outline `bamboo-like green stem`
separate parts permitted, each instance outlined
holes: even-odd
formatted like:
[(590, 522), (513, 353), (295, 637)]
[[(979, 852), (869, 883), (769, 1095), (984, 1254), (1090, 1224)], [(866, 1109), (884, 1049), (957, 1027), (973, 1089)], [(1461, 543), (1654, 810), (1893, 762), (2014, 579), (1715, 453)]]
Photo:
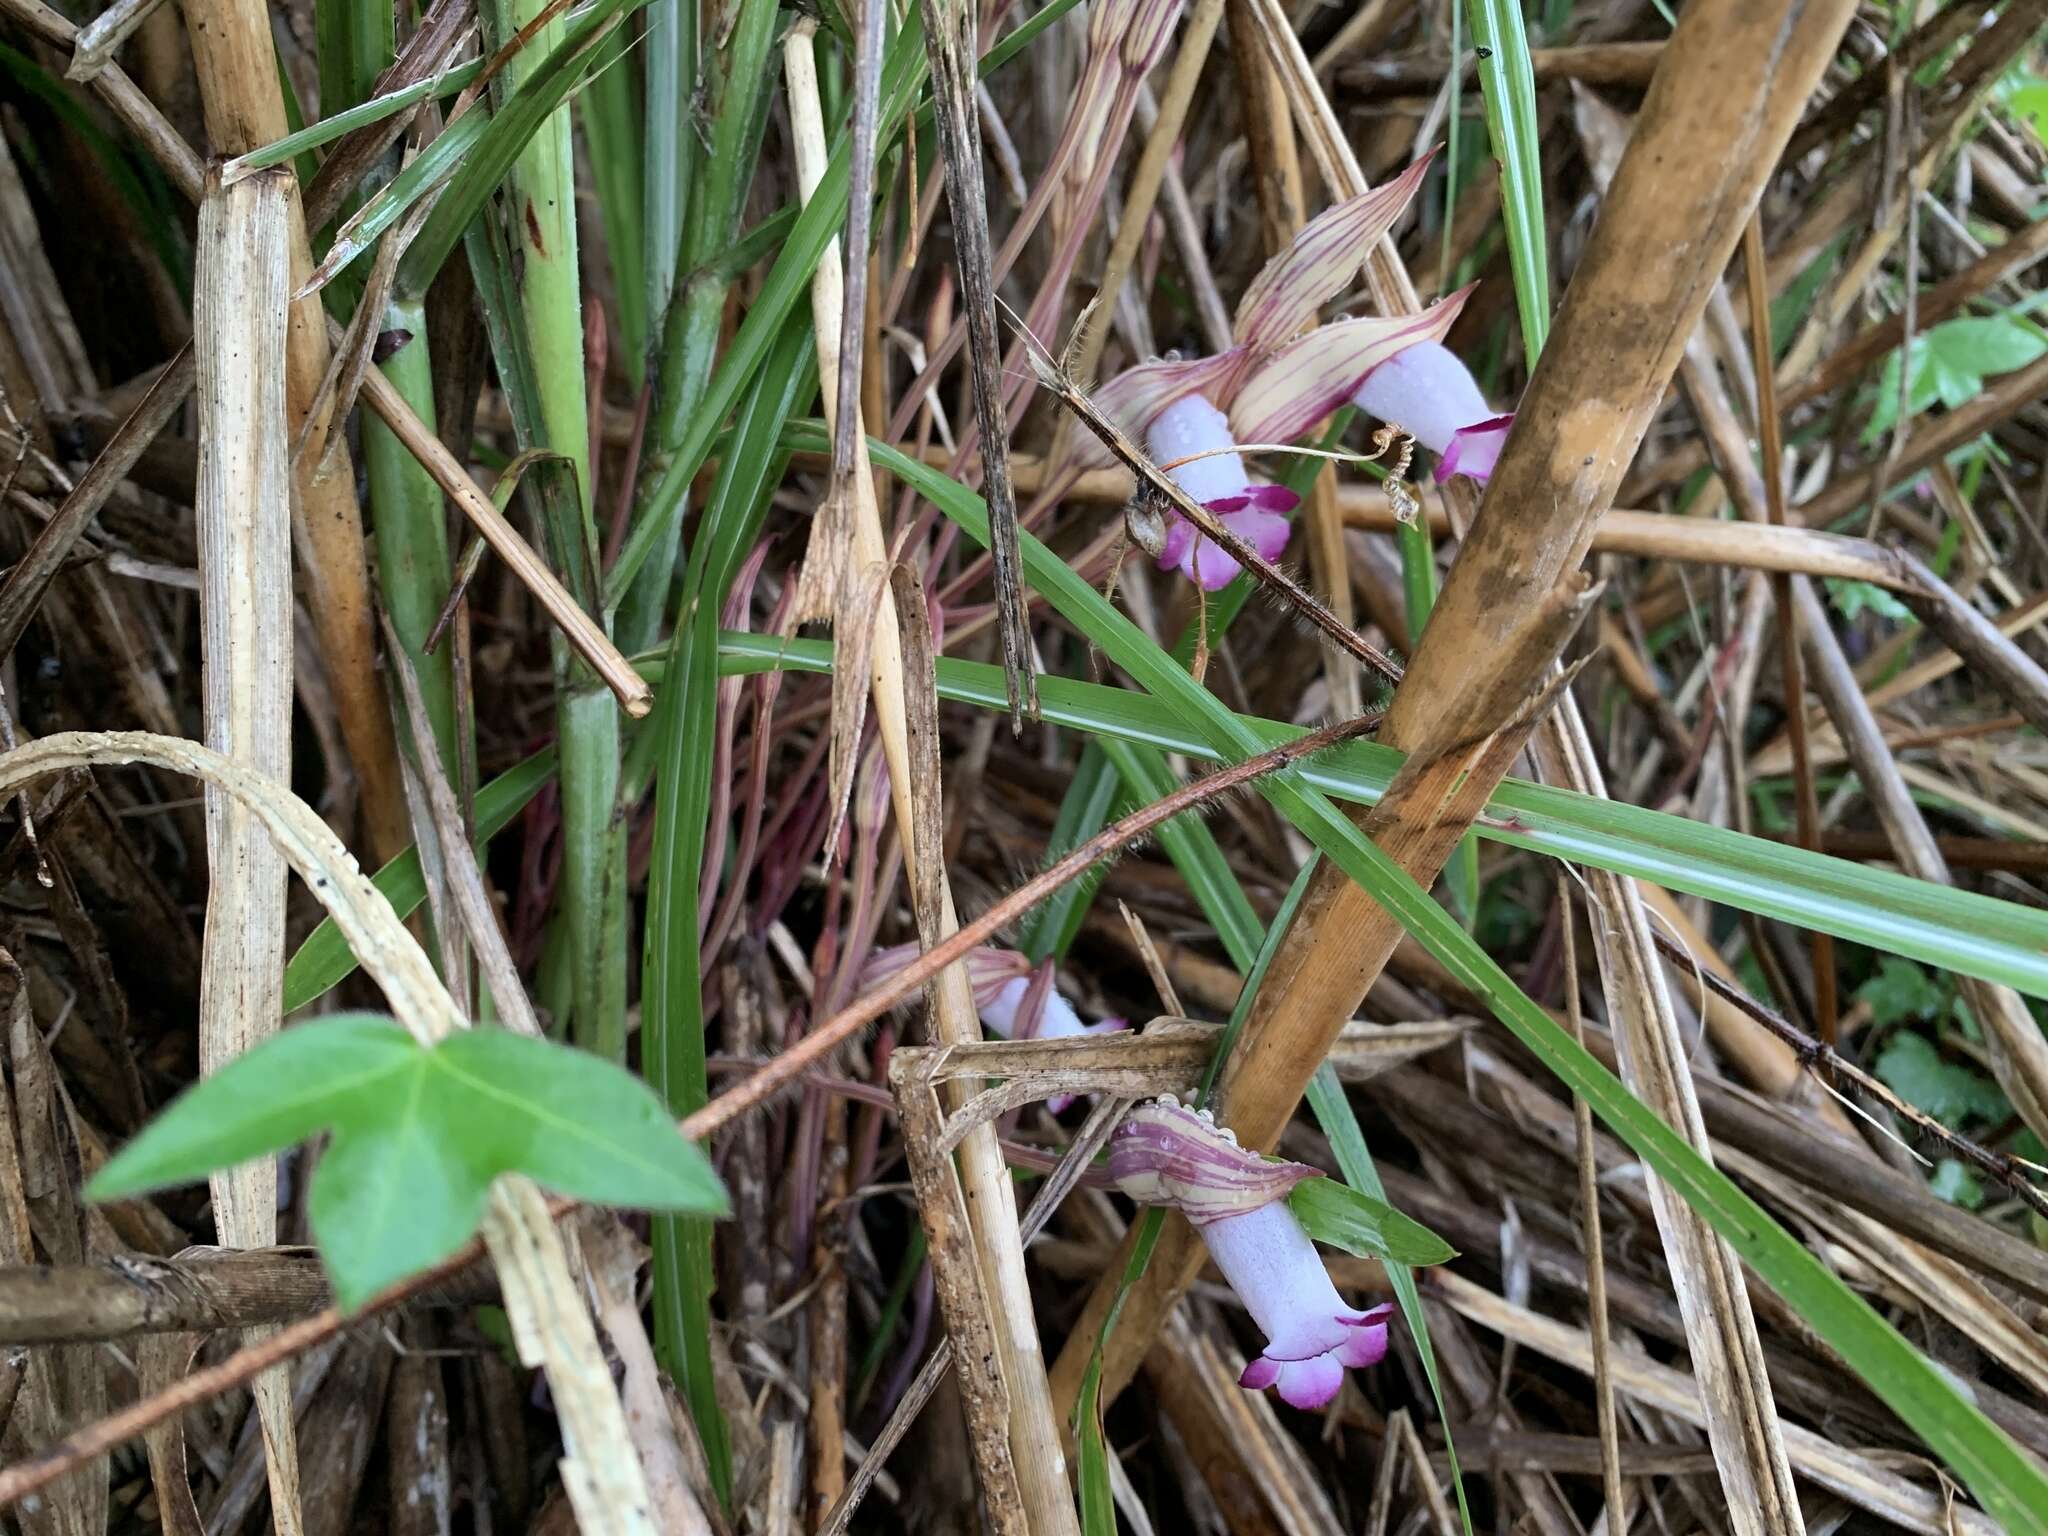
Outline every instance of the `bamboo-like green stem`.
[[(420, 684), (442, 764), (452, 779), (456, 772), (458, 730), (451, 648), (444, 646), (430, 654), (423, 648), (453, 581), (443, 497), (436, 481), (374, 413), (365, 411), (362, 430), (381, 598)], [(383, 329), (410, 337), (379, 367), (429, 426), (434, 422), (433, 380), (423, 304), (400, 300), (388, 305)]]
[[(597, 589), (573, 159), (569, 114), (558, 109), (532, 138), (507, 177), (504, 196), (519, 317), (529, 364), (508, 387), (532, 392), (520, 413), (541, 443), (567, 458), (576, 470), (576, 496), (544, 498), (551, 549), (572, 592), (588, 601)], [(572, 1032), (577, 1044), (615, 1061), (625, 1058), (626, 936), (624, 823), (617, 802), (621, 726), (615, 699), (579, 688), (583, 669), (557, 641), (558, 730), (562, 762), (563, 850), (561, 905), (572, 975)], [(500, 105), (560, 42), (565, 24), (558, 18), (550, 20), (492, 83)], [(500, 48), (545, 9), (542, 0), (492, 0), (482, 7), (489, 43)]]
[[(673, 580), (685, 502), (678, 500), (671, 511), (660, 506), (665, 473), (694, 418), (702, 410), (716, 355), (731, 275), (707, 266), (734, 238), (765, 120), (770, 55), (778, 14), (772, 0), (746, 0), (724, 46), (711, 55), (704, 110), (712, 135), (708, 159), (694, 145), (688, 96), (702, 55), (693, 23), (678, 18), (673, 39), (665, 31), (649, 41), (674, 50), (675, 60), (663, 63), (648, 100), (650, 214), (646, 238), (655, 242), (673, 220), (680, 242), (667, 253), (649, 253), (648, 278), (657, 288), (664, 265), (671, 287), (658, 295), (666, 306), (656, 367), (656, 392), (636, 521), (661, 516), (654, 547), (618, 606), (617, 632), (629, 652), (649, 647), (658, 635)], [(687, 93), (681, 101), (668, 98), (671, 88)]]

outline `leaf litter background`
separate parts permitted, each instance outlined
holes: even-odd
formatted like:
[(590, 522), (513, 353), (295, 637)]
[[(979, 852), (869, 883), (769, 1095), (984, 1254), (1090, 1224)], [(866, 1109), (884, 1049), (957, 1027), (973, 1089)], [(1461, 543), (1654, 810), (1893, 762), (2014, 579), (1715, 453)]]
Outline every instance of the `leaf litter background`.
[[(1581, 356), (1529, 382), (1595, 234), (1676, 250), (1690, 189), (1615, 183), (1623, 144), (1711, 94), (1716, 22), (1658, 6), (1106, 6), (980, 14), (980, 207), (956, 206), (923, 81), (953, 9), (801, 18), (758, 0), (723, 6), (225, 8), (211, 38), (171, 7), (119, 6), (113, 68), (73, 63), (79, 13), (3, 0), (0, 289), (10, 744), (86, 727), (201, 737), (242, 755), (264, 686), (288, 690), (291, 782), (372, 870), (390, 896), (470, 1017), (536, 1021), (631, 1067), (708, 1138), (732, 1220), (576, 1216), (574, 1248), (528, 1272), (447, 1271), (371, 1325), (324, 1324), (318, 1260), (319, 1139), (282, 1164), (274, 1239), (238, 1242), (199, 1187), (87, 1206), (79, 1187), (246, 1028), (380, 1002), (305, 889), (234, 936), (206, 930), (208, 818), (188, 778), (74, 766), (14, 800), (3, 923), (10, 998), (0, 1282), (7, 1479), (68, 1431), (131, 1408), (155, 1427), (12, 1507), (24, 1530), (876, 1529), (1709, 1531), (2038, 1527), (2047, 1447), (2040, 1063), (2044, 555), (2041, 8), (1830, 9), (1780, 142), (1689, 143), (1686, 179), (1763, 188), (1735, 261), (1691, 285), (1684, 357)], [(1372, 1223), (1318, 1226), (1347, 1302), (1401, 1301), (1390, 1358), (1310, 1416), (1233, 1385), (1260, 1334), (1211, 1276), (1169, 1311), (1174, 1233), (1085, 1179), (1027, 1247), (984, 1214), (1007, 1157), (1020, 1206), (1108, 1117), (1006, 1110), (986, 1161), (937, 1157), (946, 1080), (1191, 1091), (1219, 1036), (1154, 1025), (1170, 1063), (1113, 1056), (1121, 1036), (952, 1063), (916, 1048), (973, 1027), (957, 996), (854, 1020), (868, 952), (975, 916), (1103, 823), (1389, 690), (1249, 578), (1202, 602), (1123, 537), (1127, 472), (1058, 473), (1081, 427), (1043, 397), (1007, 324), (996, 333), (1042, 719), (1010, 732), (962, 316), (982, 298), (958, 221), (986, 218), (999, 297), (1087, 387), (1163, 352), (1213, 353), (1249, 280), (1306, 218), (1436, 150), (1419, 198), (1330, 313), (1386, 313), (1479, 282), (1448, 340), (1503, 410), (1649, 381), (1642, 446), (1588, 516), (1597, 597), (1565, 649), (1583, 745), (1612, 801), (1519, 783), (1560, 773), (1539, 742), (1423, 895), (1325, 800), (1409, 805), (1383, 748), (1342, 745), (1159, 830), (1001, 927), (1086, 1018), (1231, 1020), (1232, 1076), (1278, 1084), (1279, 1146), (1441, 1234), (1459, 1256), (1411, 1273)], [(1416, 466), (1423, 525), (1402, 523), (1379, 466), (1269, 455), (1259, 467), (1305, 494), (1283, 567), (1343, 626), (1408, 659), (1475, 505)], [(203, 154), (256, 151), (299, 123), (314, 130), (259, 160), (297, 171), (325, 287), (248, 392), (269, 413), (237, 425), (204, 362), (239, 334), (194, 236)], [(1360, 942), (1315, 893), (1348, 874), (1408, 928), (1322, 1069), (1264, 1019)], [(837, 544), (864, 514), (817, 397), (848, 354), (875, 465), (874, 527), (922, 576), (889, 602)], [(714, 1192), (565, 1172), (571, 1147), (452, 1110), (435, 1134), (565, 1194), (700, 1207)], [(265, 596), (297, 644), (220, 664), (202, 636)], [(1552, 657), (1439, 630), (1531, 700)], [(1549, 559), (1562, 518), (1495, 493), (1479, 512)], [(840, 281), (814, 287), (853, 183), (875, 197)], [(144, 396), (188, 340), (203, 358), (197, 407)], [(300, 578), (238, 532), (291, 503)], [(948, 1333), (1002, 1356), (994, 1382), (931, 1369)], [(871, 625), (898, 608), (929, 623), (938, 704), (920, 704), (918, 626)], [(363, 1238), (359, 1272), (389, 1279), (427, 1249)], [(222, 485), (216, 467), (255, 441), (300, 453)], [(1651, 1181), (1653, 1171), (1741, 1254), (1743, 1276)], [(665, 1139), (646, 1098), (587, 1119)], [(810, 1038), (795, 1092), (748, 1074)], [(870, 663), (909, 708), (851, 713)], [(892, 817), (888, 763), (911, 766), (920, 821)], [(1658, 981), (1613, 960), (1635, 910)], [(166, 1399), (191, 1362), (221, 1365), (217, 1389)], [(1117, 1297), (1129, 1341), (1093, 1356), (1102, 1309)], [(1641, 1075), (1664, 1018), (1679, 1081)], [(1127, 1226), (1162, 1240), (1145, 1279), (1125, 1259)], [(343, 504), (362, 520), (353, 545), (308, 515)], [(213, 1138), (176, 1175), (197, 1178), (238, 1151)], [(346, 332), (325, 386), (318, 306)], [(201, 693), (202, 663), (242, 683), (240, 703)], [(531, 1058), (528, 1103), (571, 1097)], [(1110, 274), (1094, 337), (1064, 341)], [(1347, 411), (1317, 441), (1368, 450)], [(873, 114), (872, 175), (845, 126)], [(402, 111), (350, 109), (420, 81)], [(475, 543), (492, 491), (511, 524)]]

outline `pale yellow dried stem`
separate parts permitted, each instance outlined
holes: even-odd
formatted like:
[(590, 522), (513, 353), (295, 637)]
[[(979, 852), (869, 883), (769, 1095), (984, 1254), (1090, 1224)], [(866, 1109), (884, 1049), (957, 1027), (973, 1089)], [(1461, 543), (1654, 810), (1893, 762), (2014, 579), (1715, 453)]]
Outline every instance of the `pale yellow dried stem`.
[[(1008, 1396), (1010, 1454), (1034, 1536), (1061, 1536), (1079, 1531), (1026, 1278), (1013, 1186), (992, 1128), (983, 1127), (962, 1144), (956, 1166), (988, 1302), (1001, 1379)], [(913, 888), (922, 883), (936, 893), (941, 939), (959, 926), (944, 868), (919, 870), (910, 863), (920, 795), (938, 795), (939, 786), (913, 780), (903, 647), (894, 597), (887, 582), (878, 584), (869, 660), (873, 707), (890, 775), (892, 800)], [(785, 67), (801, 197), (807, 201), (814, 193), (827, 162), (825, 135), (808, 25), (798, 25), (785, 42)], [(821, 385), (828, 425), (836, 416), (838, 341), (844, 306), (843, 272), (836, 245), (820, 261), (811, 289)], [(856, 435), (862, 460), (852, 478), (847, 574), (883, 567), (888, 559), (862, 428)], [(965, 966), (954, 964), (936, 978), (934, 1022), (941, 1044), (976, 1042), (981, 1033)]]

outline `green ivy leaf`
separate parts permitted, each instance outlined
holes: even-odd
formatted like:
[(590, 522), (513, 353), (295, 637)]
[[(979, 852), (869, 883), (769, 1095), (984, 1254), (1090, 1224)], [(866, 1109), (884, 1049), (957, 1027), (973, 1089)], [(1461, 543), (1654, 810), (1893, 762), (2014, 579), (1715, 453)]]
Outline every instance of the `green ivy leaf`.
[(1832, 606), (1847, 620), (1853, 620), (1864, 611), (1869, 611), (1894, 622), (1910, 622), (1914, 615), (1894, 594), (1869, 582), (1829, 577), (1823, 580)]
[(1874, 1024), (1884, 1028), (1905, 1021), (1922, 1021), (1935, 1018), (1946, 1004), (1946, 990), (1916, 963), (1896, 956), (1884, 956), (1879, 959), (1877, 971), (1855, 990), (1855, 999), (1869, 1006)]
[(1900, 1033), (1891, 1040), (1876, 1060), (1878, 1077), (1911, 1104), (1952, 1128), (1972, 1119), (1995, 1122), (2009, 1114), (2009, 1107), (2000, 1089), (1988, 1079), (1967, 1068), (1944, 1060), (1930, 1042), (1918, 1034)]
[(87, 1184), (88, 1198), (104, 1202), (202, 1178), (218, 1169), (277, 1152), (324, 1131), (332, 1134), (309, 1188), (310, 1218), (340, 1304), (351, 1310), (385, 1287), (451, 1255), (475, 1232), (493, 1179), (518, 1172), (559, 1193), (597, 1203), (721, 1216), (728, 1212), (724, 1190), (701, 1150), (679, 1134), (656, 1095), (624, 1069), (582, 1051), (493, 1029), (465, 1031), (427, 1048), (381, 1015), (335, 1015), (294, 1027), (239, 1057), (180, 1096)]
[(1309, 1178), (1296, 1185), (1287, 1198), (1291, 1209), (1312, 1238), (1361, 1257), (1374, 1257), (1416, 1267), (1446, 1263), (1457, 1256), (1455, 1250), (1437, 1234), (1388, 1205), (1334, 1178)]
[(1985, 1194), (1977, 1175), (1958, 1159), (1944, 1158), (1939, 1161), (1929, 1181), (1930, 1190), (1941, 1199), (1969, 1210), (1979, 1209), (1985, 1201)]
[(1867, 444), (1875, 441), (1897, 423), (1901, 367), (1909, 370), (1908, 409), (1916, 414), (1938, 401), (1953, 411), (1979, 395), (1987, 378), (2024, 368), (2048, 350), (2048, 335), (2016, 310), (1989, 316), (1967, 316), (1945, 321), (1913, 337), (1902, 360), (1899, 350), (1891, 352), (1881, 373), (1871, 416), (1862, 439)]

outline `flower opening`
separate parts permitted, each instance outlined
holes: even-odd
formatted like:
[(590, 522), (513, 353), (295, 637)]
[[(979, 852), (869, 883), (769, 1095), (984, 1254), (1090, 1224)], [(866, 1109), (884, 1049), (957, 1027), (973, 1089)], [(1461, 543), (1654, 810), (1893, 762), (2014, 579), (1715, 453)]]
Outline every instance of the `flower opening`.
[(1320, 1255), (1284, 1198), (1293, 1185), (1318, 1172), (1303, 1165), (1269, 1160), (1245, 1151), (1205, 1114), (1162, 1100), (1135, 1108), (1119, 1127), (1110, 1144), (1110, 1175), (1127, 1196), (1144, 1203), (1173, 1205), (1195, 1225), (1216, 1264), (1267, 1338), (1267, 1345), (1239, 1377), (1248, 1390), (1276, 1389), (1283, 1400), (1300, 1409), (1320, 1408), (1337, 1393), (1346, 1368), (1371, 1367), (1386, 1354), (1389, 1305), (1361, 1311), (1347, 1307), (1332, 1284)]
[[(1147, 451), (1190, 496), (1216, 514), (1221, 524), (1270, 562), (1284, 551), (1291, 529), (1286, 517), (1300, 498), (1283, 487), (1252, 483), (1241, 456), (1235, 451), (1229, 418), (1199, 392), (1174, 399), (1160, 411), (1147, 428)], [(1219, 590), (1235, 578), (1241, 568), (1239, 561), (1169, 508), (1166, 538), (1158, 560), (1162, 569), (1177, 568), (1208, 591)]]
[(1368, 372), (1351, 397), (1361, 409), (1385, 422), (1398, 424), (1440, 459), (1436, 475), (1439, 482), (1461, 473), (1484, 485), (1489, 478), (1513, 419), (1512, 413), (1494, 414), (1464, 363), (1438, 340), (1427, 340), (1406, 347)]

